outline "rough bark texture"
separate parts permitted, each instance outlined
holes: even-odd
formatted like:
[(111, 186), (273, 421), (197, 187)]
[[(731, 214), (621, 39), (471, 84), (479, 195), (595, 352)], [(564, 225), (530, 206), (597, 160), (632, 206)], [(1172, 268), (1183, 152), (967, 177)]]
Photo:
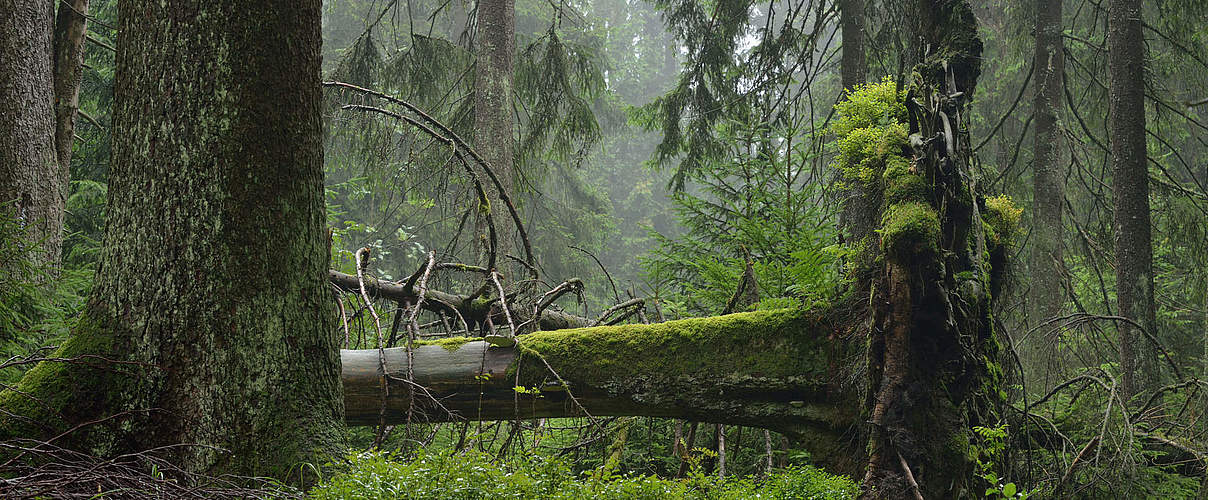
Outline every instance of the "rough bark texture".
[[(1029, 303), (1031, 324), (1036, 324), (1059, 315), (1065, 302), (1062, 210), (1064, 198), (1064, 165), (1062, 161), (1063, 133), (1059, 125), (1063, 86), (1064, 58), (1062, 35), (1062, 1), (1036, 0), (1036, 10), (1034, 68), (1036, 79), (1034, 90), (1035, 127), (1034, 132), (1032, 243)], [(1050, 328), (1037, 331), (1028, 339), (1024, 352), (1032, 372), (1039, 374), (1038, 379), (1045, 388), (1052, 383), (1046, 375), (1054, 371), (1056, 360), (1058, 330)]]
[(60, 260), (65, 192), (63, 173), (57, 162), (54, 142), (55, 116), (52, 106), (53, 96), (51, 42), (53, 18), (52, 5), (47, 2), (31, 0), (0, 0), (0, 197), (1, 213), (19, 218), (28, 228), (28, 241), (39, 245), (29, 249), (35, 262), (55, 268)]
[[(1112, 0), (1109, 4), (1109, 27), (1107, 35), (1110, 74), (1109, 125), (1113, 176), (1115, 253), (1118, 314), (1135, 320), (1152, 333), (1156, 333), (1152, 262), (1151, 233), (1144, 102), (1144, 51), (1141, 21), (1141, 0)], [(1156, 351), (1133, 326), (1121, 323), (1119, 327), (1121, 391), (1126, 400), (1138, 392), (1155, 386), (1157, 379)]]
[(864, 44), (865, 32), (865, 10), (864, 0), (841, 0), (839, 6), (840, 10), (842, 37), (842, 50), (841, 73), (842, 84), (844, 89), (853, 89), (856, 85), (863, 84), (866, 78), (866, 69)]
[(79, 106), (78, 97), (82, 75), (82, 67), (86, 29), (86, 14), (88, 10), (88, 0), (60, 0), (54, 28), (53, 70), (54, 84), (54, 105), (56, 122), (55, 137), (56, 152), (63, 190), (69, 189), (70, 165), (73, 148), (75, 119)]
[(203, 444), (167, 449), (171, 459), (188, 470), (286, 476), (290, 468), (304, 462), (322, 463), (324, 453), (340, 452), (343, 407), (339, 361), (326, 274), (329, 254), (325, 233), (319, 103), (320, 2), (275, 0), (252, 3), (208, 0), (161, 2), (130, 0), (120, 5), (108, 224), (95, 289), (87, 310), (60, 356), (99, 354), (122, 363), (98, 371), (79, 364), (43, 363), (20, 382), (21, 393), (0, 394), (0, 407), (32, 418), (5, 420), (2, 430), (9, 434), (42, 435), (91, 419), (114, 418), (71, 435), (76, 445), (107, 454), (181, 443)]
[[(512, 101), (515, 42), (515, 0), (480, 0), (477, 5), (476, 68), (474, 100), (474, 148), (496, 173), (503, 188), (510, 194), (514, 192), (514, 158)], [(497, 252), (500, 256), (509, 253), (515, 232), (504, 217), (496, 216)], [(478, 215), (476, 236), (480, 257), (488, 249), (485, 217)]]
[[(966, 1), (920, 0), (914, 5), (920, 21), (921, 49), (906, 98), (909, 123), (908, 165), (889, 165), (884, 172), (885, 194), (880, 230), (884, 267), (875, 289), (875, 327), (868, 344), (870, 392), (865, 406), (869, 423), (868, 461), (863, 494), (866, 498), (961, 498), (980, 496), (971, 483), (970, 427), (984, 421), (989, 402), (998, 394), (995, 382), (997, 347), (989, 316), (993, 276), (982, 220), (985, 203), (977, 197), (969, 167), (970, 151), (965, 113), (979, 74), (981, 48), (976, 21)], [(917, 491), (908, 477), (917, 481)]]
[[(414, 378), (442, 403), (443, 410), (422, 394), (416, 397), (413, 418), (423, 421), (480, 420), (589, 415), (652, 416), (769, 428), (796, 438), (813, 452), (813, 457), (839, 473), (859, 473), (858, 445), (849, 438), (859, 411), (854, 391), (837, 383), (838, 375), (829, 371), (846, 357), (831, 341), (839, 327), (831, 323), (831, 313), (783, 310), (745, 313), (656, 324), (584, 328), (523, 335), (515, 348), (490, 347), (484, 342), (461, 338), (418, 346), (413, 352)], [(342, 352), (346, 416), (350, 425), (377, 425), (380, 406), (378, 350), (347, 350)], [(385, 413), (387, 424), (405, 422), (412, 400), (406, 378), (407, 358), (404, 348), (386, 349), (386, 363), (391, 382)], [(516, 385), (535, 390), (517, 394)]]

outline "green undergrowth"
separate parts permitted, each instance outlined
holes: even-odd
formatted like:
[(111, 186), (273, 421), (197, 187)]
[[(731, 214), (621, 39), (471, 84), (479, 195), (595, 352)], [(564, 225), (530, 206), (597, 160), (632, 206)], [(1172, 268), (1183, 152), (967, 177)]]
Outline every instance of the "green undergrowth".
[(607, 499), (715, 499), (722, 500), (755, 499), (852, 499), (858, 494), (858, 485), (848, 478), (829, 474), (810, 466), (794, 466), (776, 471), (764, 480), (746, 477), (721, 480), (697, 471), (680, 480), (668, 479), (647, 475), (612, 476), (589, 471), (578, 477), (566, 462), (545, 456), (517, 457), (501, 463), (484, 453), (421, 452), (413, 458), (399, 459), (385, 453), (354, 453), (329, 477), (322, 479), (308, 496), (315, 500), (358, 499), (546, 499), (556, 500)]

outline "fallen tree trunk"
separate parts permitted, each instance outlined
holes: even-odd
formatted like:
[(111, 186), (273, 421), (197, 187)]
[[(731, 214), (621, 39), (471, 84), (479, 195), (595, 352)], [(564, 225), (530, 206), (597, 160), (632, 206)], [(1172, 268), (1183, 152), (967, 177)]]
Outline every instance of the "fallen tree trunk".
[(843, 351), (825, 314), (781, 309), (647, 325), (631, 325), (574, 329), (523, 335), (516, 347), (502, 348), (460, 337), (414, 347), (410, 364), (415, 385), (407, 381), (408, 360), (405, 348), (384, 349), (386, 370), (390, 381), (383, 409), (378, 350), (342, 350), (346, 421), (353, 425), (398, 424), (411, 421), (493, 420), (517, 418), (623, 415), (665, 417), (767, 428), (798, 439), (832, 470), (851, 472), (860, 468), (858, 440), (848, 438), (860, 412), (853, 390), (837, 382), (843, 378), (834, 368)]

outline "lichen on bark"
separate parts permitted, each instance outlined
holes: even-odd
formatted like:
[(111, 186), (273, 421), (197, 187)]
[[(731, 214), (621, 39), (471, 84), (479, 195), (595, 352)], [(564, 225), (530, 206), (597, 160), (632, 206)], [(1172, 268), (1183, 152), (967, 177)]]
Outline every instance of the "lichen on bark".
[(166, 6), (159, 2), (131, 0), (120, 3), (108, 220), (97, 278), (87, 311), (60, 352), (76, 362), (48, 362), (34, 369), (19, 386), (31, 392), (0, 395), (0, 408), (34, 418), (53, 416), (49, 428), (27, 426), (7, 432), (36, 431), (26, 437), (53, 436), (55, 431), (92, 421), (101, 421), (58, 442), (105, 455), (162, 447), (160, 452), (186, 471), (286, 477), (301, 463), (323, 463), (329, 455), (342, 452), (342, 403), (339, 360), (326, 272), (329, 261), (323, 200), (319, 70), (320, 2), (185, 1)]

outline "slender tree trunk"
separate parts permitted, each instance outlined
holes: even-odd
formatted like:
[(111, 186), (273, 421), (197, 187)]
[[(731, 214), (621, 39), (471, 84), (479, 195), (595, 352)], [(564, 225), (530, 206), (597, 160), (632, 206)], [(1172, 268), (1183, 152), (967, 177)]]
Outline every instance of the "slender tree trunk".
[(28, 249), (34, 262), (53, 270), (57, 267), (60, 259), (66, 187), (61, 168), (56, 160), (51, 43), (54, 7), (49, 2), (30, 0), (0, 0), (0, 125), (0, 212), (5, 216), (15, 216), (27, 229), (26, 243), (37, 245)]
[(56, 125), (55, 134), (56, 151), (62, 185), (65, 196), (69, 187), (70, 167), (74, 138), (74, 125), (79, 106), (78, 96), (82, 77), (82, 67), (86, 29), (86, 14), (88, 10), (88, 0), (60, 0), (54, 28), (54, 56), (53, 66)]
[(717, 474), (719, 479), (724, 479), (726, 475), (726, 435), (725, 437), (726, 427), (722, 424), (717, 424), (715, 427), (715, 432), (717, 456)]
[(764, 429), (763, 433), (765, 448), (765, 467), (763, 471), (763, 477), (770, 475), (773, 467), (773, 451), (771, 438), (771, 434), (769, 430)]
[(686, 451), (685, 455), (681, 456), (680, 465), (675, 477), (676, 479), (683, 477), (688, 470), (689, 466), (689, 462), (685, 459), (691, 453), (694, 448), (697, 430), (698, 430), (698, 422), (690, 422), (688, 437), (685, 446)]
[(840, 0), (840, 15), (842, 42), (841, 76), (843, 88), (850, 91), (857, 85), (865, 83), (866, 77), (866, 67), (864, 41), (865, 35), (865, 10), (864, 0)]
[(131, 0), (120, 3), (108, 220), (95, 288), (85, 314), (57, 356), (100, 355), (123, 364), (97, 368), (97, 363), (43, 363), (28, 373), (15, 392), (0, 393), (0, 408), (25, 416), (0, 422), (0, 434), (30, 436), (53, 434), (83, 422), (108, 419), (66, 437), (75, 446), (106, 454), (181, 444), (164, 452), (185, 470), (285, 476), (300, 463), (322, 463), (326, 454), (341, 450), (343, 405), (339, 360), (326, 274), (330, 256), (325, 235), (320, 109), (320, 2), (272, 0), (250, 3), (221, 0), (159, 2)]
[[(1107, 35), (1110, 80), (1109, 121), (1115, 205), (1114, 222), (1118, 314), (1135, 320), (1156, 336), (1156, 325), (1153, 283), (1150, 212), (1145, 125), (1143, 68), (1145, 64), (1141, 19), (1141, 0), (1111, 0), (1109, 4), (1109, 27)], [(1119, 327), (1121, 391), (1126, 400), (1157, 383), (1155, 349), (1134, 326), (1122, 323)]]
[[(874, 232), (877, 226), (877, 218), (881, 199), (879, 191), (855, 183), (842, 190), (843, 206), (840, 216), (840, 223), (845, 243), (856, 249), (849, 268), (858, 273), (872, 268), (871, 262), (877, 255), (878, 246)], [(842, 40), (841, 77), (844, 92), (851, 92), (858, 86), (866, 83), (866, 61), (864, 44), (865, 32), (865, 0), (841, 0), (839, 4)], [(856, 296), (868, 297), (871, 281), (868, 276), (856, 276)]]
[[(477, 51), (474, 102), (474, 147), (500, 178), (500, 182), (509, 195), (514, 192), (513, 116), (512, 107), (515, 40), (515, 0), (479, 0), (477, 7)], [(511, 224), (504, 222), (502, 202), (498, 202), (499, 208), (495, 217), (498, 240), (497, 253), (501, 256), (510, 252), (514, 231), (509, 230)], [(488, 250), (486, 219), (480, 215), (477, 220), (477, 238), (480, 257)]]
[[(1059, 125), (1063, 84), (1064, 58), (1062, 35), (1062, 1), (1037, 0), (1034, 64), (1036, 79), (1034, 94), (1035, 127), (1034, 136), (1033, 213), (1031, 267), (1032, 280), (1029, 297), (1031, 322), (1036, 324), (1059, 315), (1065, 301), (1064, 279), (1062, 210), (1064, 198), (1064, 181), (1062, 157), (1062, 131)], [(1055, 369), (1058, 330), (1050, 328), (1035, 332), (1025, 347), (1025, 358), (1046, 388), (1049, 375)]]

